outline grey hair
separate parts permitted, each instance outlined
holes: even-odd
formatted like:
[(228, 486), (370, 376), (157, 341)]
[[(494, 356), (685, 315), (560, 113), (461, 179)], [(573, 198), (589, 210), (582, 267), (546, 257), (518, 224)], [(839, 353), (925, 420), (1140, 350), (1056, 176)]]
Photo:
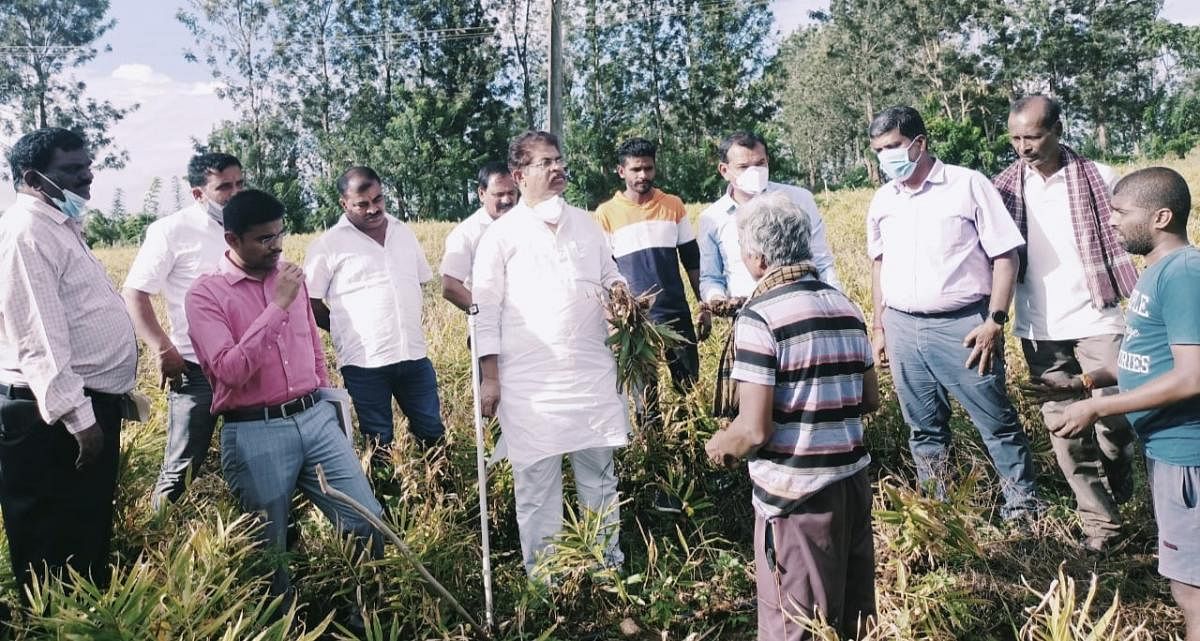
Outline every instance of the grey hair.
[(809, 216), (783, 192), (768, 192), (739, 207), (735, 215), (737, 221), (739, 243), (745, 253), (763, 256), (768, 267), (791, 265), (813, 260), (810, 242), (811, 230)]

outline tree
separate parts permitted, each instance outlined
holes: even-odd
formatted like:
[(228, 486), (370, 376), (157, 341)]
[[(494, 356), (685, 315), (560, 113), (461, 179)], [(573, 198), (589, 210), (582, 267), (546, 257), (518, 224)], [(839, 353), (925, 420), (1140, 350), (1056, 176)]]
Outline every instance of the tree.
[(160, 206), (159, 201), (162, 184), (161, 178), (155, 176), (152, 180), (150, 185), (144, 195), (141, 213), (152, 218), (157, 218), (160, 214)]
[(174, 211), (178, 211), (186, 207), (183, 195), (183, 186), (186, 180), (185, 178), (174, 176), (171, 179)]
[(71, 71), (93, 60), (98, 52), (97, 44), (116, 22), (107, 17), (109, 0), (6, 0), (0, 3), (0, 130), (9, 135), (49, 126), (56, 126), (74, 130), (88, 140), (98, 168), (120, 168), (128, 161), (128, 153), (114, 144), (109, 134), (110, 128), (138, 106), (118, 107), (109, 102), (87, 98), (87, 85), (72, 76)]

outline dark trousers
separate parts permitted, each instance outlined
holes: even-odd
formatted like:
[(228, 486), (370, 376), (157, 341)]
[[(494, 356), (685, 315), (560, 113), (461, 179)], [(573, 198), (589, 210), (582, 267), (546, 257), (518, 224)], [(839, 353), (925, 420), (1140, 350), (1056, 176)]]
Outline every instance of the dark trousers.
[(51, 572), (62, 573), (69, 566), (102, 587), (109, 582), (109, 559), (113, 522), (113, 507), (119, 459), (121, 418), (121, 400), (119, 396), (97, 395), (92, 398), (93, 411), (104, 438), (104, 448), (98, 460), (78, 471), (75, 465), (78, 454), (78, 444), (61, 422), (49, 426), (41, 420), (35, 401), (0, 396), (0, 501), (13, 573), (22, 586), (32, 584), (35, 572), (41, 576), (47, 566)]
[(166, 501), (175, 502), (182, 496), (189, 482), (199, 474), (208, 452), (217, 420), (210, 410), (212, 402), (212, 388), (198, 363), (186, 362), (180, 385), (172, 388), (168, 395), (168, 416), (167, 439), (162, 466), (151, 497), (152, 506), (156, 509), (162, 507)]
[(861, 638), (858, 626), (875, 613), (874, 558), (871, 511), (872, 497), (868, 473), (865, 468), (852, 476), (827, 486), (803, 502), (799, 509), (785, 516), (767, 519), (757, 514), (754, 540), (758, 605), (758, 641), (799, 641), (813, 638), (811, 634), (793, 619), (801, 615), (815, 617), (818, 609), (827, 622), (847, 638)]
[[(680, 393), (685, 393), (693, 387), (699, 376), (700, 367), (696, 335), (690, 318), (680, 317), (665, 321), (673, 329), (687, 339), (690, 343), (666, 351), (665, 358), (674, 389)], [(634, 398), (638, 425), (643, 426), (655, 424), (661, 421), (660, 393), (658, 380), (647, 381), (640, 395)]]
[(394, 399), (409, 421), (409, 429), (423, 446), (431, 446), (443, 437), (445, 429), (441, 419), (436, 373), (428, 357), (416, 360), (404, 361), (376, 368), (345, 366), (341, 370), (346, 388), (352, 399), (363, 435), (381, 445), (390, 444), (394, 436), (392, 403)]

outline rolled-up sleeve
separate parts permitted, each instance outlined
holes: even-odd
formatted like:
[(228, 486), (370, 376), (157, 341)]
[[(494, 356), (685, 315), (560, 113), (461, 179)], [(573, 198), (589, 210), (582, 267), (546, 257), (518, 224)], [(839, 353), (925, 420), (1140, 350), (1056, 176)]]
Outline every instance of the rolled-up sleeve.
[(269, 303), (243, 334), (240, 340), (235, 340), (228, 320), (223, 311), (219, 293), (212, 290), (201, 280), (188, 293), (184, 304), (189, 326), (189, 336), (206, 375), (214, 378), (230, 388), (245, 384), (258, 370), (259, 366), (268, 356), (268, 347), (277, 343), (289, 314), (273, 302)]
[(0, 256), (0, 269), (7, 275), (0, 279), (0, 317), (3, 321), (5, 334), (15, 345), (22, 372), (37, 401), (39, 413), (47, 425), (62, 420), (69, 433), (78, 433), (96, 422), (89, 399), (84, 394), (84, 379), (72, 370), (71, 340), (65, 308), (58, 292), (59, 267), (50, 257), (44, 256), (32, 241), (23, 240), (5, 246)]
[(128, 271), (123, 287), (152, 295), (160, 294), (174, 265), (175, 256), (174, 251), (163, 230), (163, 226), (157, 222), (148, 228), (142, 245)]
[(701, 215), (697, 240), (700, 252), (700, 294), (703, 301), (707, 302), (728, 296), (727, 281), (724, 265), (717, 236), (718, 228), (711, 216)]
[(476, 357), (500, 354), (501, 340), (500, 315), (506, 292), (506, 260), (497, 234), (489, 233), (484, 235), (477, 248), (472, 273), (472, 299), (478, 310), (474, 320)]

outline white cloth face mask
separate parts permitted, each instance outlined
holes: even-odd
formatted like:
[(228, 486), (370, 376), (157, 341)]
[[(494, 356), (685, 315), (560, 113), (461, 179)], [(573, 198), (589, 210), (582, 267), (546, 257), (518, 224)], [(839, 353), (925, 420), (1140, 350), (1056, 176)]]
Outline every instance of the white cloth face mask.
[(560, 196), (556, 196), (531, 207), (531, 210), (538, 219), (548, 224), (557, 224), (565, 206), (565, 200)]
[(744, 193), (751, 195), (756, 195), (762, 192), (767, 186), (769, 179), (769, 169), (765, 166), (752, 166), (744, 169), (735, 180), (735, 186)]

